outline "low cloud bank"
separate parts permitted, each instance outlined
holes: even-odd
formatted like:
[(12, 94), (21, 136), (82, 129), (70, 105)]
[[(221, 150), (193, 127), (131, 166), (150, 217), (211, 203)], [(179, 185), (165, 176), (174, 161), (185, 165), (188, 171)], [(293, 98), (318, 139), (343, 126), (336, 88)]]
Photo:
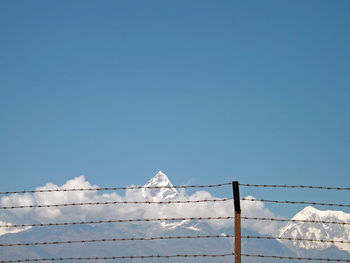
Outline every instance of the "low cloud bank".
[[(0, 213), (0, 224), (19, 224), (42, 223), (65, 222), (79, 221), (146, 218), (187, 217), (224, 217), (233, 215), (233, 204), (231, 200), (224, 202), (210, 202), (202, 203), (158, 205), (152, 204), (133, 204), (95, 205), (42, 208), (29, 208), (2, 210)], [(2, 197), (0, 202), (2, 207), (8, 206), (47, 205), (54, 204), (92, 202), (135, 201), (162, 201), (159, 196), (144, 190), (126, 190), (124, 196), (116, 192), (102, 193), (94, 191), (57, 192), (14, 194)], [(242, 212), (242, 216), (255, 217), (277, 217), (261, 202), (241, 201)], [(52, 183), (48, 183), (44, 186), (36, 188), (36, 190), (59, 189), (86, 188), (97, 188), (97, 185), (93, 185), (86, 180), (84, 176), (79, 176), (66, 182), (63, 186), (58, 186)], [(242, 220), (242, 224), (243, 228), (251, 229), (262, 234), (275, 234), (277, 229), (276, 223), (267, 221), (255, 221), (251, 220), (247, 221)], [(218, 199), (207, 191), (198, 191), (188, 196), (185, 191), (181, 191), (176, 195), (175, 200), (185, 200)], [(207, 221), (211, 226), (218, 229), (232, 226), (232, 220)], [(20, 228), (0, 228), (0, 235), (22, 231), (26, 229)], [(250, 199), (255, 197), (248, 196)]]

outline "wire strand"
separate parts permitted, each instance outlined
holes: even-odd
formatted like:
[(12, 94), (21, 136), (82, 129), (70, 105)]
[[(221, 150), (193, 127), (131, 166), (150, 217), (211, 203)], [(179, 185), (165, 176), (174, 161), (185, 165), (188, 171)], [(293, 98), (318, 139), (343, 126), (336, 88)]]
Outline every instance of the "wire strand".
[(341, 191), (346, 190), (350, 190), (350, 187), (338, 187), (320, 186), (301, 185), (287, 185), (269, 184), (249, 184), (239, 183), (240, 186), (250, 187), (254, 187), (273, 188), (294, 188), (311, 189), (330, 190), (339, 190)]
[(332, 240), (314, 239), (296, 238), (281, 237), (265, 236), (252, 236), (249, 235), (245, 236), (241, 236), (241, 238), (248, 239), (261, 239), (274, 240), (279, 239), (279, 240), (298, 241), (304, 241), (313, 242), (330, 243), (337, 243), (350, 244), (350, 241), (342, 240)]
[(32, 205), (10, 206), (6, 206), (0, 207), (0, 209), (7, 210), (13, 209), (32, 208), (42, 208), (59, 207), (78, 206), (99, 205), (103, 205), (124, 204), (183, 204), (194, 203), (215, 202), (223, 202), (228, 201), (234, 199), (232, 198), (224, 198), (222, 199), (214, 199), (192, 200), (182, 200), (160, 201), (117, 201), (95, 202), (88, 202), (74, 203), (54, 204)]
[(166, 255), (160, 255), (138, 256), (122, 256), (100, 257), (71, 257), (49, 258), (32, 258), (24, 259), (12, 260), (8, 260), (0, 261), (0, 263), (4, 263), (25, 262), (29, 262), (33, 261), (37, 262), (42, 261), (55, 261), (76, 260), (78, 261), (83, 260), (89, 261), (92, 260), (110, 260), (131, 259), (140, 259), (161, 258), (180, 258), (178, 257), (187, 258), (208, 257), (212, 258), (221, 257), (233, 256), (235, 254), (233, 253), (228, 253), (224, 254), (188, 254)]
[(329, 206), (346, 207), (350, 207), (350, 205), (348, 204), (341, 204), (327, 203), (309, 202), (304, 201), (300, 201), (276, 200), (261, 199), (249, 198), (243, 198), (240, 200), (245, 201), (257, 201), (274, 203), (291, 204), (297, 204), (310, 205)]
[(100, 239), (78, 240), (56, 241), (37, 242), (27, 243), (14, 243), (0, 244), (0, 247), (27, 246), (50, 245), (70, 244), (81, 243), (87, 243), (106, 242), (129, 241), (146, 241), (163, 240), (186, 239), (199, 239), (222, 238), (232, 238), (235, 236), (229, 235), (198, 235), (196, 236), (161, 236), (157, 237), (139, 238), (110, 238)]
[(286, 222), (297, 222), (310, 223), (314, 223), (331, 224), (348, 225), (350, 225), (350, 223), (344, 222), (325, 221), (311, 220), (302, 220), (288, 219), (270, 218), (252, 217), (241, 216), (241, 219), (250, 220), (256, 220), (269, 221)]
[(318, 261), (337, 262), (350, 262), (350, 260), (348, 259), (339, 259), (321, 258), (302, 257), (297, 257), (281, 256), (271, 255), (253, 254), (241, 254), (242, 256), (251, 257), (268, 258), (272, 258), (285, 260), (301, 260), (314, 261)]
[[(163, 240), (186, 239), (195, 239), (226, 238), (234, 238), (234, 235), (198, 235), (196, 236), (165, 236), (142, 238), (112, 238), (81, 240), (54, 241), (35, 242), (29, 243), (10, 243), (4, 244), (0, 243), (0, 247), (26, 246), (52, 245), (68, 244), (85, 243), (107, 242), (130, 241), (146, 241)], [(342, 240), (330, 240), (316, 239), (294, 238), (283, 237), (265, 236), (252, 236), (249, 235), (245, 236), (241, 236), (242, 239), (260, 239), (273, 240), (280, 239), (278, 240), (299, 241), (317, 242), (326, 243), (337, 243), (350, 244), (350, 241)]]
[(65, 192), (86, 191), (107, 191), (128, 190), (153, 189), (159, 189), (168, 188), (172, 189), (174, 188), (178, 189), (195, 188), (213, 188), (226, 186), (232, 184), (232, 182), (229, 182), (225, 183), (218, 184), (200, 185), (191, 185), (169, 186), (139, 186), (117, 187), (106, 187), (86, 188), (82, 188), (60, 189), (50, 189), (30, 190), (10, 191), (6, 191), (0, 192), (0, 195), (14, 194), (35, 193), (42, 193), (61, 192)]
[(232, 216), (228, 216), (226, 217), (192, 217), (164, 218), (157, 218), (135, 219), (122, 219), (110, 220), (88, 221), (73, 222), (51, 223), (47, 223), (25, 224), (6, 224), (0, 225), (0, 227), (9, 228), (19, 227), (23, 228), (28, 227), (36, 227), (57, 226), (77, 225), (88, 224), (93, 224), (114, 223), (122, 223), (141, 222), (162, 221), (171, 221), (182, 220), (180, 221), (189, 220), (227, 220), (235, 218)]
[[(139, 186), (117, 187), (107, 187), (85, 188), (58, 189), (49, 189), (31, 190), (9, 191), (4, 191), (0, 192), (0, 195), (14, 194), (35, 193), (60, 192), (88, 191), (109, 191), (126, 190), (149, 189), (172, 188), (180, 189), (189, 188), (209, 188), (226, 186), (232, 184), (232, 182), (228, 182), (219, 184), (197, 185), (191, 185), (169, 186)], [(350, 190), (350, 187), (336, 187), (322, 186), (300, 185), (289, 185), (267, 184), (249, 184), (239, 183), (240, 186), (251, 187), (277, 188), (294, 188), (311, 189), (334, 190)]]

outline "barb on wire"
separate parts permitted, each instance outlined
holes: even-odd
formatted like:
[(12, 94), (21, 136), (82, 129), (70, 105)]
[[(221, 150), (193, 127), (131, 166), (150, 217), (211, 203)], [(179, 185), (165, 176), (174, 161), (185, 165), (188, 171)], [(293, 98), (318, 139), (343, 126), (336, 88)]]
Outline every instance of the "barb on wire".
[(174, 188), (178, 189), (193, 188), (213, 188), (225, 186), (233, 184), (231, 182), (227, 182), (227, 183), (216, 184), (202, 185), (192, 185), (170, 186), (139, 186), (117, 187), (107, 187), (85, 188), (80, 188), (62, 189), (56, 188), (58, 189), (50, 189), (30, 190), (10, 191), (6, 191), (0, 192), (0, 195), (14, 194), (35, 193), (40, 193), (61, 192), (65, 192), (86, 191), (107, 191), (128, 190), (150, 189)]
[(6, 206), (0, 207), (0, 209), (7, 210), (11, 209), (32, 208), (41, 208), (60, 207), (77, 206), (98, 205), (103, 205), (124, 204), (184, 204), (193, 203), (214, 202), (223, 202), (228, 201), (233, 199), (231, 198), (224, 198), (222, 199), (214, 199), (192, 200), (182, 200), (160, 201), (117, 201), (95, 202), (85, 202), (75, 203), (53, 204), (32, 205), (10, 206)]
[(229, 235), (198, 235), (196, 236), (161, 236), (157, 237), (137, 238), (117, 238), (101, 239), (79, 240), (56, 241), (39, 242), (25, 243), (14, 243), (0, 244), (0, 247), (27, 246), (50, 245), (68, 244), (83, 243), (109, 242), (126, 241), (146, 241), (163, 240), (186, 239), (195, 239), (226, 238), (232, 238), (235, 236)]
[(328, 206), (346, 207), (350, 207), (350, 205), (348, 204), (343, 204), (325, 203), (312, 202), (298, 201), (292, 201), (284, 200), (286, 201), (280, 200), (271, 200), (263, 199), (247, 198), (243, 198), (240, 200), (245, 201), (258, 201), (274, 203), (292, 204), (296, 204), (311, 205)]
[(350, 262), (350, 260), (348, 259), (339, 259), (325, 258), (321, 258), (303, 257), (298, 257), (280, 256), (272, 255), (254, 254), (240, 254), (243, 256), (249, 257), (268, 258), (280, 259), (285, 260), (283, 259), (290, 260), (300, 260), (315, 261), (319, 261), (336, 262)]
[(264, 221), (268, 221), (287, 222), (296, 222), (309, 223), (313, 223), (330, 224), (349, 225), (350, 225), (350, 223), (344, 222), (326, 221), (319, 220), (321, 221), (315, 220), (306, 220), (288, 219), (270, 218), (257, 217), (253, 217), (241, 216), (241, 219), (250, 220), (255, 220), (259, 221), (259, 220)]
[(269, 184), (245, 184), (241, 183), (238, 185), (248, 187), (255, 187), (274, 188), (298, 188), (311, 189), (330, 190), (350, 190), (350, 187), (337, 187), (319, 186), (301, 185), (287, 185)]
[(26, 259), (8, 260), (0, 261), (0, 263), (4, 263), (25, 262), (29, 262), (33, 261), (37, 262), (42, 261), (55, 261), (76, 260), (78, 261), (83, 260), (87, 261), (94, 260), (110, 260), (131, 259), (140, 259), (161, 258), (188, 258), (207, 257), (211, 258), (222, 257), (232, 256), (235, 254), (233, 253), (227, 253), (225, 254), (187, 254), (167, 255), (163, 255), (129, 256), (122, 256), (100, 257), (72, 257), (50, 258), (30, 258)]
[(332, 243), (337, 243), (350, 244), (350, 241), (342, 240), (332, 240), (314, 239), (296, 238), (281, 237), (263, 236), (252, 236), (249, 235), (245, 236), (241, 236), (241, 238), (248, 239), (261, 239), (274, 240), (279, 239), (279, 240), (298, 241), (304, 241), (313, 242)]
[(235, 218), (232, 216), (227, 216), (225, 217), (189, 217), (161, 218), (156, 218), (134, 219), (125, 219), (107, 220), (89, 221), (85, 221), (54, 223), (45, 223), (23, 224), (6, 224), (0, 225), (0, 227), (14, 228), (15, 227), (36, 227), (57, 226), (77, 225), (86, 224), (94, 224), (115, 223), (123, 223), (142, 222), (163, 221), (171, 221), (182, 220), (180, 221), (189, 220), (227, 220)]

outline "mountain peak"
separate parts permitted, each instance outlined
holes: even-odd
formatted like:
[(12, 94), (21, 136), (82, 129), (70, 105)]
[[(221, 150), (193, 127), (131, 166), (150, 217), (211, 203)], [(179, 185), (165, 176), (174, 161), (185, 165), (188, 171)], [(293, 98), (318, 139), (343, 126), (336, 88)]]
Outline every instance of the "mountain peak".
[(350, 220), (350, 214), (348, 214), (342, 211), (330, 210), (320, 210), (311, 206), (307, 206), (296, 214), (294, 215), (293, 220), (313, 220), (317, 218), (321, 220), (326, 220), (327, 222), (327, 219), (332, 218), (346, 222)]
[(148, 198), (164, 200), (162, 199), (170, 199), (175, 198), (178, 194), (178, 192), (173, 186), (166, 174), (161, 171), (159, 171), (156, 175), (149, 180), (144, 186), (147, 187), (163, 187), (165, 188), (147, 189), (143, 189), (142, 188), (144, 197)]
[(158, 173), (147, 182), (145, 186), (147, 187), (154, 186), (164, 186), (168, 187), (168, 186), (172, 187), (173, 186), (172, 184), (166, 175), (161, 171), (158, 172)]
[(322, 211), (315, 208), (311, 206), (308, 206), (304, 208), (296, 214), (294, 216), (292, 219), (295, 220), (302, 220), (309, 219), (312, 215), (316, 215), (322, 212)]

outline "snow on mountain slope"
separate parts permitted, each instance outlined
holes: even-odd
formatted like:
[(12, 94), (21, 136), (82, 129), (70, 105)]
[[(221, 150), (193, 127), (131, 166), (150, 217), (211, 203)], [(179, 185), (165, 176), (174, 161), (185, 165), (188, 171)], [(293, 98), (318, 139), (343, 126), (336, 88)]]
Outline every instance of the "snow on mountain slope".
[[(149, 180), (144, 186), (147, 187), (166, 187), (164, 188), (146, 188), (141, 190), (142, 195), (145, 200), (161, 201), (175, 199), (179, 197), (179, 193), (173, 186), (173, 185), (168, 178), (163, 172), (159, 171), (156, 175)], [(197, 226), (198, 222), (185, 220), (172, 222), (164, 221), (159, 223), (162, 229), (174, 230), (181, 227), (181, 228), (190, 230), (197, 231), (201, 230)]]
[[(279, 237), (311, 239), (320, 240), (337, 240), (350, 241), (350, 225), (303, 222), (289, 222), (287, 225), (280, 229)], [(291, 220), (309, 220), (314, 221), (337, 222), (341, 222), (350, 223), (350, 214), (340, 211), (327, 210), (323, 211), (310, 206), (308, 206), (296, 214)], [(280, 242), (291, 248), (300, 248), (308, 250), (312, 249), (323, 250), (335, 245), (338, 249), (350, 252), (350, 244), (342, 243), (319, 242), (301, 241), (290, 241), (280, 240)]]
[(152, 199), (153, 200), (166, 200), (173, 199), (178, 196), (178, 191), (174, 188), (172, 184), (168, 178), (163, 172), (160, 171), (143, 186), (148, 187), (167, 187), (165, 188), (158, 188), (142, 189), (142, 194), (145, 199), (148, 200)]
[[(20, 227), (14, 228), (9, 227), (5, 228), (0, 228), (0, 236), (4, 235), (8, 233), (16, 233), (30, 229), (30, 227)], [(5, 222), (0, 220), (0, 225), (12, 225), (11, 223)]]

